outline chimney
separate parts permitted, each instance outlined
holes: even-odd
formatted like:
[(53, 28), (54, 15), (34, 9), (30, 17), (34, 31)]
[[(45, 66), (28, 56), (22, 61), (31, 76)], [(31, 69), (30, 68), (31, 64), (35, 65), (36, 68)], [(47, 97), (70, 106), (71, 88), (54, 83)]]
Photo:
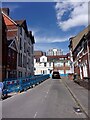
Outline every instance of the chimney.
[(2, 10), (5, 14), (9, 16), (9, 8), (2, 8)]

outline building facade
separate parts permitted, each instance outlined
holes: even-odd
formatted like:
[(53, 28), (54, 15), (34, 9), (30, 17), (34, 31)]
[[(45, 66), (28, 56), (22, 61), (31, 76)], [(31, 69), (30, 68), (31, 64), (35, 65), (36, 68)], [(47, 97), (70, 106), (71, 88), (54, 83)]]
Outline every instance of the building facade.
[[(72, 65), (74, 68), (74, 73), (80, 75), (80, 79), (84, 79), (84, 77), (90, 77), (90, 30), (89, 32), (90, 28), (90, 24), (88, 27), (81, 32), (76, 36), (72, 38), (71, 39), (69, 47), (71, 52), (70, 51), (70, 56), (72, 64)], [(72, 60), (73, 57), (73, 62)]]
[(7, 28), (5, 24), (3, 16), (1, 14), (2, 18), (2, 25), (0, 25), (2, 27), (1, 30), (2, 37), (0, 41), (0, 79), (2, 82), (4, 78), (5, 80), (6, 76), (7, 62)]
[(65, 75), (69, 73), (70, 71), (70, 61), (69, 54), (65, 55), (55, 56), (43, 56), (45, 55), (41, 56), (37, 55), (38, 56), (34, 56), (34, 62), (35, 74), (51, 74), (52, 71), (60, 71), (58, 72), (62, 75)]
[(63, 55), (63, 51), (60, 49), (52, 48), (54, 49), (49, 49), (47, 52), (47, 56), (54, 56)]
[(69, 73), (70, 73), (70, 58), (69, 54), (66, 54), (66, 55), (52, 56), (46, 56), (48, 57), (48, 61), (53, 62), (53, 70), (55, 70), (60, 71), (58, 72), (62, 75), (65, 75)]
[(34, 58), (34, 64), (35, 72), (34, 70), (35, 74), (35, 75), (42, 74), (50, 74), (53, 69), (53, 62), (49, 62), (46, 56), (40, 56), (42, 57), (38, 57)]
[[(9, 11), (8, 9), (4, 9), (4, 11), (2, 11), (3, 16), (7, 29), (7, 42), (8, 48), (7, 57), (6, 61), (7, 59), (7, 69), (6, 78), (13, 78), (20, 77), (24, 77), (32, 75), (34, 75), (34, 52), (33, 54), (35, 39), (34, 41), (34, 36), (33, 36), (31, 31), (28, 31), (26, 20), (12, 20), (9, 15)], [(10, 63), (11, 61), (11, 65)]]

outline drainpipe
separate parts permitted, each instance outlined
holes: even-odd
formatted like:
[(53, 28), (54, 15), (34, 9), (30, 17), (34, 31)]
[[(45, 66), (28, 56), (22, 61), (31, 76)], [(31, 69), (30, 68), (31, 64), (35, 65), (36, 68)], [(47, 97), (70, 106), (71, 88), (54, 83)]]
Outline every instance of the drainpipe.
[(88, 58), (88, 68), (89, 66), (88, 74), (89, 79), (90, 77), (90, 57), (89, 44), (89, 39), (87, 42), (87, 46)]

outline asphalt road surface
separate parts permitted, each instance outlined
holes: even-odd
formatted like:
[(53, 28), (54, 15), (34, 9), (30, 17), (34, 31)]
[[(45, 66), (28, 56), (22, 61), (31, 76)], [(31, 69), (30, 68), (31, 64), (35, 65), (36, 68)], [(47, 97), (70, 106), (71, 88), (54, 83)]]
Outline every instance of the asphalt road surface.
[(77, 113), (74, 111), (74, 107), (78, 107), (77, 103), (75, 101), (63, 83), (62, 79), (51, 79), (51, 78), (36, 86), (33, 88), (28, 90), (28, 91), (20, 93), (11, 97), (7, 99), (3, 100), (2, 105), (2, 117), (5, 118), (86, 118), (85, 114), (83, 113)]

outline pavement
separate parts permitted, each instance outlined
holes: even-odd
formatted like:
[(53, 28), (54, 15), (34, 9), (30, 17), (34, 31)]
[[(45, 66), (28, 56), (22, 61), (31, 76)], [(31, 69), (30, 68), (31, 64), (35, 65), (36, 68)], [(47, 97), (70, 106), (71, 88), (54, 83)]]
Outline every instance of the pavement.
[[(76, 108), (78, 107), (78, 103), (73, 97), (70, 93), (70, 92), (67, 88), (66, 84), (68, 84), (68, 88), (73, 85), (73, 81), (69, 81), (68, 79), (50, 79), (52, 78), (48, 79), (42, 83), (38, 85), (33, 88), (19, 94), (17, 94), (13, 96), (2, 101), (2, 117), (5, 118), (80, 118), (85, 118), (86, 120), (87, 116), (86, 113), (83, 112), (79, 113), (75, 112), (74, 108)], [(80, 89), (79, 86), (78, 89)], [(74, 92), (73, 94), (75, 95)], [(83, 92), (82, 95), (83, 97)]]
[(89, 107), (89, 103), (88, 105), (89, 101), (89, 93), (90, 91), (89, 91), (83, 87), (79, 85), (72, 80), (69, 80), (67, 77), (63, 77), (62, 80), (64, 84), (67, 88), (77, 103), (81, 108), (85, 114), (89, 116), (90, 118), (89, 111), (90, 113)]

